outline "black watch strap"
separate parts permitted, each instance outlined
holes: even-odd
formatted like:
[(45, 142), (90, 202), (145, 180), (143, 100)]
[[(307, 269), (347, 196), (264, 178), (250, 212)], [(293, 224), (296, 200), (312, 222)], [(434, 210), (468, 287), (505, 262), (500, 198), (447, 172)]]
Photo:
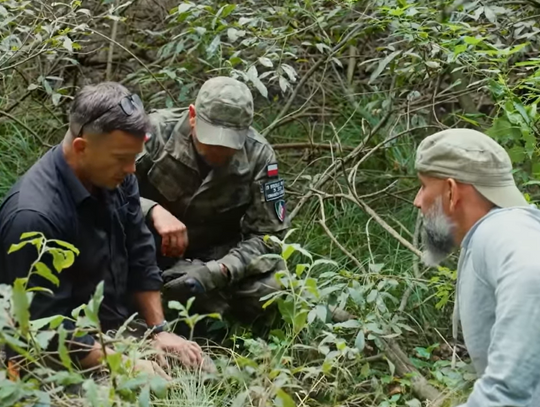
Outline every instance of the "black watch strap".
[(152, 334), (155, 335), (165, 331), (168, 331), (168, 322), (165, 320), (159, 324), (152, 326), (149, 327), (151, 331)]

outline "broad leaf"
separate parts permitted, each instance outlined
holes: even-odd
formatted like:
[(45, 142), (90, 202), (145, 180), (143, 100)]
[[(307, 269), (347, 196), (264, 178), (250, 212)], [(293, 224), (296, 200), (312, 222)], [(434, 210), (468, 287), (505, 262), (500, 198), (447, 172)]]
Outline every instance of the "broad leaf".
[(365, 337), (364, 333), (362, 329), (360, 329), (356, 337), (354, 346), (361, 352), (364, 350), (365, 346)]
[(390, 54), (380, 61), (378, 66), (371, 76), (370, 75), (369, 84), (370, 84), (377, 79), (390, 62), (397, 56), (401, 53), (400, 49), (399, 51), (395, 51)]
[(265, 57), (261, 57), (258, 59), (261, 64), (262, 65), (266, 67), (271, 68), (273, 67), (273, 63), (272, 62), (269, 58)]
[(278, 389), (274, 403), (277, 407), (296, 407), (296, 403), (294, 401), (291, 396), (290, 396), (282, 389)]
[(18, 324), (23, 335), (27, 335), (29, 328), (30, 320), (29, 303), (27, 294), (25, 288), (25, 281), (22, 279), (16, 279), (13, 286), (12, 295), (12, 303), (15, 320), (16, 320)]
[(48, 266), (41, 262), (39, 262), (35, 264), (35, 273), (39, 275), (58, 287), (59, 285), (59, 280), (57, 276), (55, 276)]
[(67, 333), (66, 329), (61, 325), (58, 330), (59, 335), (58, 342), (58, 352), (62, 363), (68, 370), (72, 371), (72, 362), (67, 349), (66, 344)]

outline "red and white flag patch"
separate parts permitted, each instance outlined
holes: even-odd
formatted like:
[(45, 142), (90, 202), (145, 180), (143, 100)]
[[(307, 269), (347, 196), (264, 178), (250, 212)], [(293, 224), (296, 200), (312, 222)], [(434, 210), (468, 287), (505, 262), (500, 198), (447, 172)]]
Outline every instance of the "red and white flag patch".
[(274, 164), (269, 164), (267, 167), (267, 174), (269, 177), (273, 177), (278, 176), (278, 164), (276, 163)]

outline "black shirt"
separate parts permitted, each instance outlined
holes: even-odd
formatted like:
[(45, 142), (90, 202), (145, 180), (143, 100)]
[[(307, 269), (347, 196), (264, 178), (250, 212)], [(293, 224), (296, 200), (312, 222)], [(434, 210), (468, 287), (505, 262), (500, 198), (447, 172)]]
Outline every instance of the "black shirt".
[[(104, 280), (104, 297), (99, 314), (102, 331), (117, 328), (134, 312), (129, 308), (131, 292), (160, 290), (162, 283), (161, 273), (156, 264), (155, 244), (152, 235), (145, 224), (140, 204), (137, 181), (134, 175), (129, 175), (119, 187), (113, 190), (100, 190), (98, 194), (92, 194), (83, 186), (65, 160), (60, 144), (46, 153), (10, 190), (0, 208), (0, 283), (11, 284), (17, 278), (26, 277), (32, 264), (38, 254), (35, 246), (27, 245), (18, 251), (7, 254), (11, 245), (20, 241), (21, 234), (27, 232), (42, 232), (47, 239), (57, 239), (74, 245), (80, 252), (72, 266), (57, 274), (54, 268), (51, 254), (46, 254), (42, 259), (59, 279), (59, 287), (34, 274), (27, 287), (38, 285), (53, 290), (54, 296), (44, 292), (36, 292), (30, 308), (31, 320), (56, 315), (70, 316), (72, 310), (89, 301), (99, 282)], [(93, 345), (94, 339), (89, 335), (73, 339), (87, 345)], [(88, 354), (77, 347), (76, 359), (83, 358)], [(74, 323), (65, 320), (65, 329), (74, 330)]]

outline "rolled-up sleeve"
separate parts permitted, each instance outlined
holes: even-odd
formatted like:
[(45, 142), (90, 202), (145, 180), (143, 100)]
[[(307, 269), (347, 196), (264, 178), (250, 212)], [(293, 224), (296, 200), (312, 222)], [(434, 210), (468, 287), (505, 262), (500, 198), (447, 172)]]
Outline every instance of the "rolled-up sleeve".
[(126, 239), (129, 261), (128, 289), (133, 292), (142, 291), (157, 291), (161, 289), (163, 281), (161, 276), (161, 272), (157, 265), (156, 258), (156, 251), (154, 239), (149, 229), (145, 223), (144, 215), (141, 208), (140, 197), (137, 181), (135, 175), (131, 175), (124, 181), (124, 191), (126, 194), (128, 202), (128, 217), (126, 226)]
[[(52, 294), (44, 291), (35, 291), (30, 307), (30, 316), (31, 320), (39, 319), (59, 315), (69, 317), (72, 311), (71, 300), (73, 285), (71, 281), (67, 276), (68, 270), (64, 270), (57, 274), (59, 285), (57, 286), (37, 274), (32, 274), (28, 281), (27, 288), (36, 287), (42, 287), (51, 290)], [(47, 240), (54, 239), (65, 240), (64, 236), (45, 216), (37, 212), (28, 210), (15, 212), (2, 227), (0, 234), (2, 249), (6, 254), (12, 245), (20, 242), (22, 234), (29, 232), (38, 232), (43, 234)], [(27, 277), (34, 262), (38, 256), (37, 248), (32, 244), (27, 244), (18, 250), (6, 255), (4, 267), (2, 271), (2, 281), (12, 285), (16, 279)], [(91, 335), (87, 334), (82, 336), (68, 335), (68, 348), (72, 357), (76, 360), (83, 359), (88, 353), (95, 341)], [(55, 273), (55, 269), (53, 266), (52, 257), (49, 253), (45, 253), (39, 261), (45, 264)], [(74, 331), (76, 327), (72, 321), (64, 320), (63, 325), (67, 331)], [(54, 349), (58, 345), (55, 337), (50, 343), (49, 349)]]

